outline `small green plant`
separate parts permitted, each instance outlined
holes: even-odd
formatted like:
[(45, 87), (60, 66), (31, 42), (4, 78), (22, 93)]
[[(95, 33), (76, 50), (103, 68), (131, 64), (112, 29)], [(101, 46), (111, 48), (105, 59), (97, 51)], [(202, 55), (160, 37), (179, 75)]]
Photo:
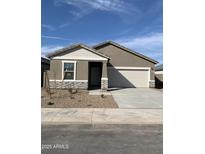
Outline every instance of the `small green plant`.
[(48, 105), (54, 105), (54, 103), (50, 101), (49, 103), (48, 101)]
[(105, 95), (103, 94), (100, 95), (102, 96), (100, 97), (105, 98)]

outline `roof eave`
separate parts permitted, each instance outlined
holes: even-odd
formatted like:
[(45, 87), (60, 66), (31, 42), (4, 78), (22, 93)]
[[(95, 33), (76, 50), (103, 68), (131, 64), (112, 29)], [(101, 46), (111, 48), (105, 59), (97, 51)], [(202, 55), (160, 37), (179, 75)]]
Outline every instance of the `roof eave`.
[(100, 53), (96, 51), (94, 50), (96, 49), (93, 49), (83, 44), (76, 44), (74, 45), (60, 49), (57, 50), (51, 53), (46, 55), (47, 57), (52, 58), (60, 54), (61, 54), (66, 51), (69, 50), (79, 47), (86, 49), (100, 56), (105, 58), (109, 59), (111, 58), (107, 56)]

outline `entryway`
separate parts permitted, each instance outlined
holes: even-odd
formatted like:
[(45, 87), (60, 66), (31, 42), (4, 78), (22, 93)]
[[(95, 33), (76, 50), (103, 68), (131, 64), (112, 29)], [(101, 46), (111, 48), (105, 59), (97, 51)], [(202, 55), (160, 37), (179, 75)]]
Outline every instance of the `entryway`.
[(97, 89), (101, 88), (101, 84), (102, 70), (102, 62), (89, 62), (89, 78), (88, 83), (89, 89)]

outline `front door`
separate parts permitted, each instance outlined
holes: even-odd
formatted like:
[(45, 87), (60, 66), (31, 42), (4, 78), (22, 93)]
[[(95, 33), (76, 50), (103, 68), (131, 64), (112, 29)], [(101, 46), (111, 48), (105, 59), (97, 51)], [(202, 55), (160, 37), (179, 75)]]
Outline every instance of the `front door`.
[(102, 63), (100, 62), (90, 62), (89, 65), (89, 88), (99, 88), (101, 87), (101, 83), (102, 69)]

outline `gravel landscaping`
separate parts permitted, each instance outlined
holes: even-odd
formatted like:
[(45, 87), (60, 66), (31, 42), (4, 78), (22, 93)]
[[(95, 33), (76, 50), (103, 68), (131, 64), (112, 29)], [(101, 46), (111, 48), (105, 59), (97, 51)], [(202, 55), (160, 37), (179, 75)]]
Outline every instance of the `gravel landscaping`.
[(111, 95), (89, 95), (89, 92), (86, 90), (72, 90), (52, 89), (50, 93), (52, 94), (50, 95), (47, 91), (46, 89), (42, 89), (41, 92), (41, 107), (44, 108), (118, 108), (118, 106)]

